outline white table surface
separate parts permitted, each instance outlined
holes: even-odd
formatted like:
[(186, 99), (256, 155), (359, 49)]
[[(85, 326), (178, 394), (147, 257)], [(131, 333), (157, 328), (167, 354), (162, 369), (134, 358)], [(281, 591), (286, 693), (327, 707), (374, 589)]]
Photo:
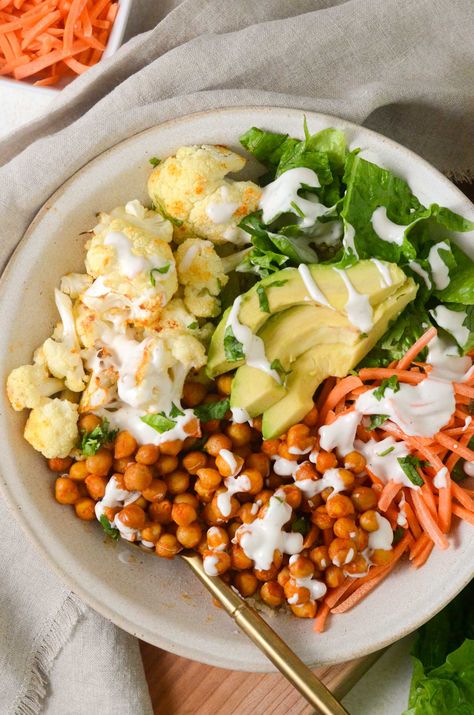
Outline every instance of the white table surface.
[[(413, 637), (408, 637), (388, 649), (380, 659), (343, 700), (344, 705), (352, 715), (400, 715), (406, 708), (412, 667), (409, 655)], [(0, 138), (44, 113), (53, 100), (49, 95), (37, 94), (26, 89), (22, 91), (13, 90), (0, 82)]]

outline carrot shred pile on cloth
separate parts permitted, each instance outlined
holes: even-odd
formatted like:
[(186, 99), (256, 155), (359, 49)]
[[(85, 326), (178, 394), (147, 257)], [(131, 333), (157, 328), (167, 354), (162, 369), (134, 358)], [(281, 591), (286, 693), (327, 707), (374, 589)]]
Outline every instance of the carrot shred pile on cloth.
[(0, 75), (13, 77), (18, 80), (28, 79), (38, 86), (56, 85), (63, 77), (72, 77), (82, 73), (100, 60), (107, 44), (108, 38), (118, 10), (118, 2), (110, 0), (0, 0)]
[[(390, 563), (385, 566), (371, 566), (365, 575), (356, 579), (347, 576), (341, 586), (328, 590), (315, 618), (314, 631), (323, 632), (328, 615), (343, 613), (351, 609), (375, 588), (393, 569), (406, 552), (413, 567), (420, 568), (428, 559), (434, 547), (449, 549), (448, 537), (454, 516), (474, 525), (474, 491), (453, 480), (453, 471), (460, 458), (474, 463), (474, 451), (468, 445), (474, 437), (474, 420), (469, 419), (474, 397), (474, 375), (461, 383), (453, 383), (457, 408), (448, 423), (432, 437), (416, 437), (405, 434), (397, 425), (388, 422), (369, 432), (361, 425), (357, 431), (357, 437), (365, 442), (370, 438), (379, 440), (388, 436), (403, 442), (412, 455), (422, 460), (417, 470), (423, 484), (419, 489), (413, 489), (392, 481), (385, 484), (367, 470), (373, 488), (379, 495), (377, 509), (390, 521), (393, 530), (397, 529), (397, 519), (400, 513), (404, 513), (403, 535), (393, 549)], [(361, 368), (358, 373), (339, 380), (330, 377), (323, 386), (317, 401), (320, 426), (331, 423), (341, 415), (354, 409), (354, 402), (362, 392), (380, 386), (383, 380), (395, 376), (402, 383), (416, 385), (426, 378), (432, 368), (429, 364), (416, 362), (417, 356), (437, 334), (436, 328), (430, 328), (408, 351), (399, 361), (386, 368)], [(436, 486), (433, 480), (442, 469), (445, 479)]]

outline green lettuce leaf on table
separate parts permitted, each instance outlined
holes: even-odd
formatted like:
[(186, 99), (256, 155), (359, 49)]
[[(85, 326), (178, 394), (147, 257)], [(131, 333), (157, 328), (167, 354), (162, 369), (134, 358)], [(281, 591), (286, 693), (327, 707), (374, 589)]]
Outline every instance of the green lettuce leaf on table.
[(414, 667), (409, 697), (408, 709), (402, 715), (473, 715), (474, 711), (474, 581), (467, 588), (430, 621), (419, 629), (418, 636), (412, 652)]

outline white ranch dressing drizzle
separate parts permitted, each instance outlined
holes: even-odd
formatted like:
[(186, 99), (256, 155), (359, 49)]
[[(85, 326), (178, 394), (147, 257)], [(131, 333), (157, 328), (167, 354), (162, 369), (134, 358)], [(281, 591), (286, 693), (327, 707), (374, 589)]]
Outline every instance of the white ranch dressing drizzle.
[(403, 491), (398, 505), (399, 509), (399, 512), (397, 516), (397, 525), (405, 528), (408, 524), (405, 509), (406, 500)]
[(448, 471), (446, 467), (444, 467), (438, 470), (433, 480), (433, 484), (437, 489), (446, 488), (447, 486), (447, 477)]
[(272, 459), (274, 462), (273, 469), (275, 473), (279, 476), (292, 476), (294, 472), (299, 466), (297, 461), (289, 460), (285, 458), (278, 456), (273, 456)]
[(312, 300), (329, 308), (334, 309), (317, 285), (313, 278), (309, 267), (305, 264), (299, 264), (298, 270), (305, 286)]
[(468, 428), (470, 425), (472, 421), (472, 416), (468, 415), (469, 416), (466, 416), (463, 428), (462, 428), (464, 433)]
[(247, 475), (243, 474), (237, 477), (234, 476), (228, 477), (223, 481), (226, 488), (226, 492), (222, 492), (217, 495), (217, 506), (219, 510), (224, 517), (230, 516), (231, 512), (231, 499), (233, 495), (237, 493), (248, 492), (251, 488), (251, 484)]
[(390, 271), (390, 268), (388, 264), (375, 258), (370, 258), (371, 262), (375, 265), (379, 272), (381, 276), (383, 285), (390, 287), (393, 283)]
[(253, 421), (249, 414), (244, 408), (236, 407), (231, 407), (232, 421), (235, 424), (242, 424), (247, 422), (252, 426)]
[(132, 243), (124, 233), (111, 231), (105, 236), (104, 245), (111, 245), (115, 250), (120, 270), (127, 278), (131, 279), (141, 272), (147, 272), (154, 268), (161, 268), (170, 262), (165, 260), (160, 256), (154, 255), (140, 256), (135, 254), (132, 249)]
[(389, 521), (377, 512), (375, 512), (378, 525), (378, 529), (376, 531), (369, 533), (368, 544), (368, 548), (373, 550), (377, 549), (388, 550), (392, 550), (393, 532)]
[(248, 524), (242, 524), (236, 532), (236, 536), (245, 554), (254, 561), (254, 568), (261, 570), (269, 569), (272, 564), (275, 550), (291, 555), (299, 553), (303, 550), (303, 536), (296, 532), (286, 533), (282, 527), (291, 519), (292, 509), (284, 499), (284, 493), (282, 492), (271, 497), (266, 511), (263, 517), (259, 518)]
[(348, 293), (348, 297), (345, 308), (349, 321), (362, 332), (368, 333), (373, 326), (373, 310), (370, 304), (369, 297), (358, 292), (354, 287), (347, 275), (346, 271), (336, 268), (334, 269), (340, 276), (344, 283)]
[(223, 203), (215, 202), (210, 203), (206, 208), (206, 212), (209, 219), (216, 224), (222, 224), (228, 222), (232, 217), (234, 213), (239, 207), (239, 202), (233, 202), (229, 201), (229, 189), (225, 186), (221, 186), (220, 193)]
[(194, 259), (198, 254), (201, 246), (204, 244), (208, 245), (212, 245), (210, 241), (204, 241), (199, 244), (194, 244), (190, 245), (181, 261), (180, 266), (180, 271), (185, 271), (189, 269)]
[(393, 222), (388, 218), (386, 207), (380, 206), (374, 210), (371, 219), (372, 226), (376, 234), (384, 241), (401, 246), (403, 243), (405, 232), (411, 224), (405, 225), (400, 225)]
[(429, 311), (439, 326), (452, 334), (456, 341), (460, 346), (464, 346), (468, 342), (469, 336), (469, 329), (465, 326), (463, 324), (467, 317), (467, 313), (464, 311), (456, 311), (449, 309), (443, 305), (439, 305), (434, 309)]
[(217, 566), (219, 558), (217, 555), (211, 554), (205, 556), (203, 560), (203, 566), (205, 571), (207, 575), (212, 576), (218, 576)]
[(219, 456), (225, 461), (232, 473), (228, 476), (234, 477), (240, 471), (241, 467), (240, 467), (234, 454), (230, 450), (224, 449), (219, 450)]
[(466, 475), (470, 477), (474, 477), (474, 461), (470, 461), (472, 462), (465, 462), (463, 468)]
[(297, 447), (292, 446), (288, 448), (288, 452), (291, 454), (296, 455), (304, 455), (308, 453), (312, 450), (312, 447), (310, 446), (304, 449), (300, 449)]
[(238, 227), (230, 226), (225, 229), (222, 235), (224, 239), (231, 243), (235, 244), (237, 246), (242, 246), (251, 243), (251, 236), (245, 231)]
[(439, 251), (443, 249), (449, 251), (450, 249), (446, 242), (442, 241), (432, 246), (428, 255), (428, 262), (430, 266), (433, 282), (437, 290), (441, 290), (447, 287), (450, 281), (449, 276), (449, 269), (439, 253)]
[(354, 255), (355, 259), (359, 257), (355, 244), (355, 230), (353, 226), (348, 222), (344, 218), (344, 232), (342, 241), (345, 248)]
[(317, 174), (309, 168), (301, 167), (288, 170), (264, 188), (259, 203), (259, 207), (263, 212), (262, 216), (264, 223), (270, 223), (282, 213), (295, 212), (295, 205), (304, 216), (299, 219), (300, 226), (304, 228), (312, 226), (319, 217), (327, 212), (329, 208), (320, 203), (299, 197), (298, 192), (303, 185), (313, 188), (319, 188), (320, 184)]
[(241, 343), (247, 365), (263, 371), (270, 375), (278, 384), (282, 383), (280, 376), (276, 370), (272, 369), (268, 360), (265, 354), (265, 346), (263, 340), (252, 332), (250, 328), (240, 323), (238, 316), (242, 299), (242, 296), (238, 296), (235, 300), (233, 304), (226, 323), (226, 328), (230, 326), (236, 339)]
[(432, 283), (428, 272), (423, 269), (421, 265), (417, 262), (412, 260), (413, 261), (409, 261), (408, 265), (411, 270), (418, 275), (423, 279), (428, 289), (431, 289)]
[(355, 552), (353, 548), (350, 548), (347, 553), (345, 558), (343, 562), (341, 562), (339, 558), (336, 555), (336, 557), (332, 559), (333, 564), (339, 567), (341, 567), (346, 565), (350, 563), (353, 559), (355, 555)]
[(372, 439), (365, 443), (357, 440), (355, 443), (355, 449), (365, 457), (368, 469), (380, 479), (385, 484), (389, 481), (402, 484), (406, 487), (417, 490), (420, 488), (412, 483), (399, 464), (398, 459), (408, 456), (410, 452), (402, 441), (397, 442), (390, 436), (380, 441)]
[[(115, 477), (112, 475), (106, 486), (104, 497), (95, 504), (95, 514), (98, 521), (104, 516), (106, 507), (115, 508), (122, 508), (136, 501), (140, 495), (140, 491), (135, 491), (131, 492), (120, 488)], [(137, 529), (126, 526), (121, 520), (117, 514), (111, 523), (111, 527), (118, 529), (121, 537), (128, 541), (136, 541), (140, 540), (141, 533)]]
[[(219, 527), (215, 526), (212, 526), (208, 529), (207, 534), (209, 537), (216, 536), (220, 535)], [(212, 549), (214, 551), (225, 551), (227, 546), (225, 542), (223, 542), (217, 546), (213, 546)]]
[[(340, 476), (340, 470), (337, 468), (332, 468), (325, 471), (323, 475), (320, 479), (309, 479), (297, 480), (296, 478), (298, 469), (295, 470), (295, 486), (297, 486), (307, 499), (311, 499), (316, 495), (328, 488), (332, 488), (333, 490), (329, 496), (328, 501), (336, 494), (346, 489), (344, 482)], [(303, 462), (299, 467), (309, 463), (307, 462)]]
[[(310, 593), (310, 601), (314, 601), (319, 599), (323, 597), (327, 592), (327, 588), (326, 584), (312, 577), (301, 577), (295, 579), (296, 586), (300, 588), (306, 588)], [(288, 599), (288, 603), (292, 603), (290, 599)], [(296, 594), (296, 595), (298, 599), (298, 595)]]
[(339, 457), (343, 458), (353, 450), (356, 431), (361, 419), (361, 415), (357, 411), (353, 411), (339, 417), (330, 424), (320, 427), (319, 431), (321, 448), (326, 451), (331, 451), (336, 448)]

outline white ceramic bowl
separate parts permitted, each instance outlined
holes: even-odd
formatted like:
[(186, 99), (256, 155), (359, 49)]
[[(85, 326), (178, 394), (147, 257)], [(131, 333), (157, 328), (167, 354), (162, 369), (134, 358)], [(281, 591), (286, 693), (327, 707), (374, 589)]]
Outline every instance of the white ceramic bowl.
[[(119, 5), (116, 17), (111, 30), (104, 53), (100, 59), (98, 64), (112, 55), (119, 49), (124, 35), (131, 10), (133, 0), (119, 0)], [(27, 92), (54, 97), (62, 90), (64, 85), (52, 86), (48, 87), (36, 86), (31, 82), (27, 80), (20, 81), (7, 77), (0, 77), (0, 85), (21, 92)], [(70, 77), (66, 84), (70, 84), (76, 77)]]
[[(2, 389), (0, 400), (0, 433), (2, 437), (2, 492), (21, 524), (65, 583), (91, 606), (124, 629), (153, 644), (177, 654), (222, 667), (253, 671), (272, 670), (264, 656), (239, 632), (230, 618), (212, 605), (208, 595), (180, 560), (169, 562), (145, 555), (123, 542), (115, 544), (105, 538), (98, 524), (78, 521), (70, 509), (57, 505), (52, 496), (53, 477), (43, 460), (21, 437), (26, 414), (13, 413)], [(120, 143), (84, 167), (53, 195), (36, 217), (9, 264), (0, 285), (0, 360), (2, 382), (11, 368), (31, 360), (32, 350), (48, 336), (57, 318), (53, 302), (53, 288), (64, 273), (83, 270), (83, 239), (79, 233), (94, 225), (96, 211), (107, 210), (132, 198), (146, 199), (146, 180), (150, 170), (148, 159), (155, 155), (165, 157), (185, 143), (223, 143), (239, 150), (238, 135), (253, 125), (301, 137), (303, 128), (302, 111), (273, 108), (236, 108), (192, 115), (157, 126)], [(344, 661), (380, 649), (408, 633), (439, 611), (472, 577), (473, 544), (471, 527), (461, 522), (450, 539), (452, 548), (442, 553), (436, 549), (426, 566), (416, 572), (404, 563), (355, 610), (332, 619), (326, 633), (319, 635), (312, 632), (312, 622), (278, 614), (269, 621), (308, 664), (324, 664)], [(474, 219), (474, 209), (464, 195), (438, 172), (416, 155), (382, 136), (333, 117), (306, 113), (311, 132), (330, 126), (345, 129), (350, 144), (372, 149), (384, 164), (403, 176), (409, 173), (413, 191)], [(250, 160), (245, 175), (254, 177), (258, 165)]]

